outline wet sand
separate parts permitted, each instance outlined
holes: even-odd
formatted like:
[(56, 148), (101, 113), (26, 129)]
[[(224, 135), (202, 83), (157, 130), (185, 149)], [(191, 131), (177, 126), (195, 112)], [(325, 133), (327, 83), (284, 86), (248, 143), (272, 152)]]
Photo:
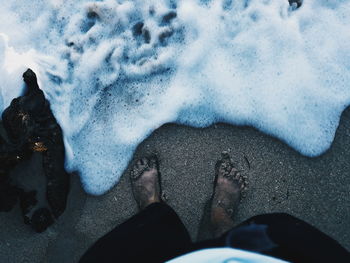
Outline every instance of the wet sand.
[[(205, 204), (212, 194), (215, 163), (223, 150), (229, 151), (240, 169), (248, 176), (250, 185), (246, 196), (242, 201), (234, 220), (237, 224), (253, 215), (271, 212), (286, 212), (302, 219), (317, 227), (340, 242), (345, 248), (350, 249), (350, 108), (344, 112), (332, 147), (323, 155), (317, 158), (308, 158), (302, 156), (280, 141), (249, 127), (238, 127), (222, 124), (215, 125), (205, 129), (198, 129), (170, 124), (164, 126), (157, 130), (137, 148), (134, 159), (153, 152), (158, 154), (160, 161), (160, 169), (162, 176), (162, 186), (170, 205), (175, 209), (188, 229), (193, 239), (206, 234), (198, 231)], [(118, 185), (105, 195), (98, 197), (87, 196), (82, 189), (77, 175), (73, 176), (71, 190), (66, 211), (55, 224), (42, 234), (35, 233), (27, 226), (23, 224), (18, 205), (9, 213), (0, 213), (0, 262), (30, 262), (75, 263), (88, 247), (98, 238), (137, 212), (137, 206), (132, 197), (127, 170)], [(29, 173), (30, 169), (21, 168)]]

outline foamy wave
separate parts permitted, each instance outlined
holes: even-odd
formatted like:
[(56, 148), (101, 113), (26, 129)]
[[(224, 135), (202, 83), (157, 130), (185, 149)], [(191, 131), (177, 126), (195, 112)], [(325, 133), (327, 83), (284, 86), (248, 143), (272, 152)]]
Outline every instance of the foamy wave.
[[(175, 122), (198, 127), (204, 127), (219, 121), (240, 125), (251, 125), (284, 141), (304, 155), (316, 156), (328, 149), (333, 140), (341, 113), (350, 101), (350, 1), (304, 0), (301, 9), (290, 7), (287, 0), (252, 0), (248, 1), (216, 0), (158, 0), (52, 1), (26, 0), (20, 2), (12, 0), (6, 3), (0, 12), (1, 17), (0, 32), (0, 55), (7, 53), (7, 60), (0, 56), (0, 74), (2, 78), (0, 103), (1, 109), (5, 108), (12, 98), (20, 94), (20, 71), (26, 66), (34, 67), (38, 74), (42, 88), (50, 101), (55, 115), (63, 129), (67, 151), (67, 169), (79, 171), (86, 191), (93, 194), (102, 194), (117, 183), (136, 146), (155, 129), (167, 122)], [(17, 71), (9, 72), (9, 63), (16, 64)]]

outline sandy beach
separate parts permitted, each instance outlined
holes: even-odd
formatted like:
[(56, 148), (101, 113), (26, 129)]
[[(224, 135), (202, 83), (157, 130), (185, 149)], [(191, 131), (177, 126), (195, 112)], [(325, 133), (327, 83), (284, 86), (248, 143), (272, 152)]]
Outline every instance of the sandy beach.
[[(298, 217), (317, 227), (340, 242), (345, 248), (350, 249), (350, 197), (349, 193), (350, 179), (349, 173), (350, 167), (350, 109), (346, 109), (342, 116), (340, 125), (331, 148), (319, 158), (305, 158), (280, 141), (249, 127), (236, 127), (224, 124), (219, 124), (203, 129), (198, 129), (170, 124), (165, 125), (157, 130), (139, 146), (130, 165), (139, 157), (154, 152), (159, 155), (162, 186), (170, 206), (172, 206), (180, 216), (194, 240), (207, 234), (198, 230), (201, 220), (205, 204), (212, 194), (214, 165), (223, 150), (230, 152), (237, 165), (249, 178), (249, 189), (234, 218), (237, 224), (253, 215), (272, 212), (285, 212)], [(77, 175), (73, 174), (67, 209), (57, 222), (44, 233), (38, 234), (23, 223), (18, 204), (10, 213), (0, 213), (0, 262), (71, 263), (77, 262), (86, 249), (100, 237), (117, 225), (121, 223), (137, 212), (137, 206), (132, 197), (127, 169), (118, 185), (106, 194), (98, 197), (89, 196), (84, 193)], [(30, 174), (30, 169), (20, 168)]]
[[(131, 167), (138, 159), (156, 153), (160, 162), (161, 185), (165, 201), (178, 213), (194, 241), (207, 239), (210, 233), (205, 226), (208, 200), (212, 197), (215, 165), (224, 150), (229, 153), (239, 171), (248, 178), (249, 185), (234, 216), (236, 225), (255, 215), (276, 212), (288, 213), (309, 223), (333, 238), (350, 251), (350, 1), (287, 0), (251, 1), (179, 0), (125, 0), (121, 1), (103, 0), (96, 1), (76, 0), (4, 0), (0, 9), (0, 142), (1, 146), (0, 195), (1, 211), (7, 211), (17, 198), (22, 200), (9, 212), (0, 212), (0, 263), (77, 263), (83, 254), (102, 236), (137, 213), (138, 209), (132, 193), (129, 175)], [(342, 110), (347, 104), (331, 147), (319, 157), (309, 158), (321, 153), (331, 142)], [(64, 166), (70, 171), (79, 170), (83, 173), (65, 173)], [(51, 215), (59, 218), (52, 224)], [(105, 194), (95, 197), (86, 193)], [(69, 183), (70, 188), (65, 211), (67, 193)], [(10, 174), (8, 169), (18, 163)], [(232, 125), (248, 124), (254, 127)], [(227, 122), (210, 125), (217, 121)]]

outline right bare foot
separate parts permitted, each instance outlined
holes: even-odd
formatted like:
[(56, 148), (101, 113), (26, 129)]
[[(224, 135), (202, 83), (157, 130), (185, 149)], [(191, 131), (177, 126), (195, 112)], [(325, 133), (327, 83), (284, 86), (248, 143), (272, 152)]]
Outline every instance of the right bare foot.
[(246, 182), (239, 172), (234, 166), (232, 160), (227, 152), (222, 152), (222, 158), (216, 163), (216, 173), (214, 189), (214, 193), (211, 206), (211, 222), (214, 229), (214, 233), (215, 237), (221, 236), (224, 233), (233, 227), (234, 225), (232, 218), (233, 213), (237, 208), (239, 204), (241, 195), (241, 191), (246, 187)]
[(131, 180), (133, 193), (135, 199), (138, 205), (141, 210), (145, 208), (149, 205), (153, 203), (160, 202), (161, 198), (160, 194), (161, 194), (159, 178), (158, 164), (158, 160), (156, 156), (154, 156), (147, 158), (143, 158), (137, 161), (130, 173)]

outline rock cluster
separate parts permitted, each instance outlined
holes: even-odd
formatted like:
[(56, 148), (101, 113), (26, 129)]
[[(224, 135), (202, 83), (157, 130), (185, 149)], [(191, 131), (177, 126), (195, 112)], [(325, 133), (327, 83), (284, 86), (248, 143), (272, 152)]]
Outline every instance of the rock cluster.
[[(3, 134), (0, 133), (0, 212), (8, 212), (14, 207), (19, 199), (19, 201), (25, 223), (31, 225), (35, 231), (42, 232), (55, 221), (53, 220), (59, 217), (65, 210), (69, 188), (69, 175), (64, 168), (65, 152), (63, 140), (62, 131), (51, 111), (49, 103), (45, 98), (43, 91), (38, 86), (36, 75), (32, 70), (28, 69), (23, 75), (26, 88), (24, 95), (17, 98), (13, 99), (9, 107), (5, 109), (2, 115), (2, 123)], [(40, 155), (42, 162), (42, 170), (45, 176), (46, 181), (44, 203), (39, 197), (36, 189), (30, 189), (22, 184), (14, 181), (11, 177), (11, 171), (20, 163), (25, 160), (30, 161), (33, 154)]]

